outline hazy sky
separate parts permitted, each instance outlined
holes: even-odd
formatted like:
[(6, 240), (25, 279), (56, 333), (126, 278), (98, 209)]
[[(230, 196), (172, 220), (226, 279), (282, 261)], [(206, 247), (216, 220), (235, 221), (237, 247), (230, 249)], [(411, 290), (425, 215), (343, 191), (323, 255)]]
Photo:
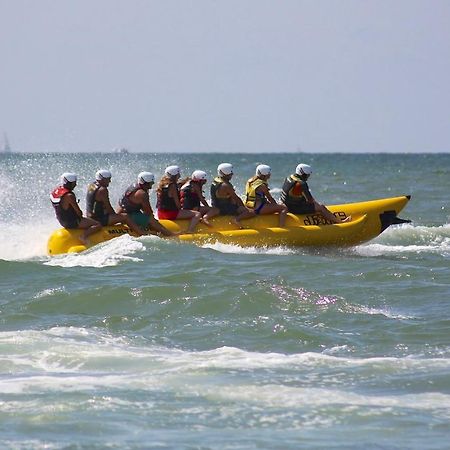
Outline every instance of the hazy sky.
[(0, 132), (7, 132), (11, 147), (18, 151), (108, 151), (115, 147), (125, 147), (137, 152), (231, 151), (260, 152), (276, 151), (421, 152), (450, 151), (450, 1), (428, 0), (328, 0), (235, 0), (157, 0), (0, 0)]

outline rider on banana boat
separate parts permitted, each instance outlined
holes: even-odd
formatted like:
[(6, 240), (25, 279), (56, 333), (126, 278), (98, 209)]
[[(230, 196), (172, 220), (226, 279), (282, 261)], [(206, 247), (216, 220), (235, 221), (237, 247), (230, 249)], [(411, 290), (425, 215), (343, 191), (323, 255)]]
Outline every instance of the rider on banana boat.
[(204, 196), (202, 188), (207, 181), (207, 176), (205, 172), (201, 170), (195, 170), (190, 177), (185, 181), (180, 189), (180, 200), (182, 208), (188, 210), (199, 211), (202, 216), (201, 221), (208, 226), (212, 226), (208, 220), (219, 214), (219, 209), (214, 207), (210, 207)]
[(149, 228), (165, 236), (174, 236), (175, 234), (166, 228), (155, 219), (152, 210), (149, 199), (149, 191), (152, 187), (154, 183), (154, 175), (150, 172), (142, 172), (138, 174), (137, 183), (129, 186), (120, 200), (118, 214), (127, 213), (136, 224), (145, 230)]
[(166, 167), (164, 174), (159, 183), (157, 189), (157, 200), (158, 218), (161, 219), (173, 220), (178, 219), (191, 219), (190, 223), (188, 227), (187, 233), (193, 233), (202, 216), (199, 211), (184, 209), (183, 210), (181, 205), (179, 188), (177, 183), (180, 177), (180, 170), (178, 166), (174, 165)]
[(256, 215), (262, 215), (279, 213), (279, 226), (284, 227), (288, 210), (285, 204), (279, 205), (269, 192), (268, 180), (271, 175), (271, 168), (267, 165), (261, 164), (256, 167), (255, 175), (246, 182), (246, 199), (245, 206), (248, 208), (253, 210)]
[(351, 222), (351, 215), (342, 220), (338, 217), (337, 217), (322, 204), (318, 203), (314, 198), (311, 193), (308, 186), (307, 181), (312, 173), (312, 167), (302, 163), (297, 165), (295, 173), (286, 178), (282, 187), (281, 202), (287, 206), (289, 211), (294, 214), (302, 214), (319, 213), (327, 220), (333, 223)]
[(109, 170), (101, 169), (96, 172), (95, 177), (95, 181), (88, 185), (86, 197), (86, 216), (99, 222), (104, 226), (122, 223), (127, 225), (131, 230), (139, 236), (144, 234), (139, 226), (125, 213), (117, 214), (110, 203), (108, 187), (111, 181), (111, 173)]
[(83, 216), (82, 212), (78, 205), (77, 199), (73, 191), (77, 182), (77, 174), (65, 172), (61, 176), (60, 181), (60, 185), (51, 192), (50, 197), (57, 219), (62, 226), (67, 229), (80, 229), (84, 230), (79, 239), (85, 244), (88, 245), (88, 237), (101, 229), (101, 224), (97, 221)]
[(242, 228), (241, 221), (255, 216), (254, 212), (246, 207), (240, 197), (236, 193), (233, 186), (230, 181), (233, 175), (233, 166), (228, 163), (220, 163), (217, 169), (218, 176), (213, 181), (211, 187), (211, 196), (212, 206), (219, 209), (220, 215), (230, 215), (235, 216), (233, 221), (238, 227)]

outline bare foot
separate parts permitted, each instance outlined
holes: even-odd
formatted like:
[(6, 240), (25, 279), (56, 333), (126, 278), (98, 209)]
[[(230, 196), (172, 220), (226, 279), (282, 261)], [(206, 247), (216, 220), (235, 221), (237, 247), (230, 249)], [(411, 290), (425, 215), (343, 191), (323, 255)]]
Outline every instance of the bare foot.
[(80, 235), (78, 239), (82, 242), (82, 244), (86, 246), (86, 247), (90, 245), (89, 239), (83, 235)]
[(234, 218), (232, 222), (233, 222), (233, 224), (237, 226), (239, 229), (243, 229), (244, 228), (241, 223), (238, 219)]
[(150, 233), (148, 234), (153, 234), (158, 236), (162, 238), (173, 238), (177, 237), (181, 234), (183, 234), (183, 232), (181, 231), (169, 231), (170, 234), (160, 233), (161, 232), (155, 233)]
[(203, 217), (201, 217), (203, 218), (199, 221), (208, 227), (212, 227), (213, 226), (209, 221), (207, 218)]
[(347, 216), (346, 218), (341, 221), (341, 223), (351, 222), (352, 218), (351, 216)]
[(178, 235), (184, 234), (180, 231), (176, 232), (172, 232), (172, 234), (168, 235), (163, 235), (160, 237), (167, 238), (176, 238), (180, 236)]

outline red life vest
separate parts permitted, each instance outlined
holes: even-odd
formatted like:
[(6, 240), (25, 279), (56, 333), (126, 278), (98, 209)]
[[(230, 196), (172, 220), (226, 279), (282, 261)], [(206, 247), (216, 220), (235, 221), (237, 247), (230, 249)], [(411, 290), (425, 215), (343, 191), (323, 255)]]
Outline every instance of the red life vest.
[(183, 209), (189, 209), (191, 210), (195, 208), (199, 208), (201, 204), (200, 202), (200, 198), (197, 193), (193, 191), (191, 183), (192, 183), (192, 179), (182, 187), (180, 191), (180, 201)]
[(67, 194), (71, 192), (70, 190), (62, 186), (58, 186), (51, 192), (50, 197), (52, 204), (55, 206), (59, 204), (62, 197)]
[(74, 208), (70, 205), (66, 210), (61, 207), (61, 199), (64, 195), (73, 192), (63, 186), (59, 186), (51, 192), (50, 197), (51, 202), (54, 208), (57, 219), (63, 227), (70, 229), (73, 228), (77, 228), (78, 224), (81, 219), (78, 215)]

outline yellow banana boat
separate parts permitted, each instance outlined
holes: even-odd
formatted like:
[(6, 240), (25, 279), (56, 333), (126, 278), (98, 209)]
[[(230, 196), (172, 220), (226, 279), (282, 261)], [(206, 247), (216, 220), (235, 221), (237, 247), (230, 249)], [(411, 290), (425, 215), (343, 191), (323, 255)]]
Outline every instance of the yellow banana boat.
[[(265, 215), (242, 221), (243, 229), (237, 229), (236, 225), (232, 223), (230, 216), (221, 216), (211, 219), (212, 227), (199, 224), (195, 233), (189, 234), (181, 234), (177, 237), (183, 241), (201, 244), (217, 242), (247, 246), (269, 247), (278, 246), (348, 246), (355, 245), (371, 240), (380, 234), (391, 225), (410, 221), (396, 217), (410, 200), (410, 196), (401, 196), (363, 202), (326, 206), (329, 210), (342, 219), (351, 216), (352, 221), (336, 224), (328, 223), (320, 214), (312, 214), (300, 215), (288, 214), (285, 227), (278, 227), (278, 215)], [(87, 247), (79, 240), (82, 230), (69, 230), (62, 228), (57, 230), (50, 236), (47, 247), (49, 255), (86, 251)], [(89, 237), (90, 247), (125, 234), (132, 234), (126, 225), (122, 225), (105, 226), (98, 232)], [(187, 228), (188, 220), (160, 220), (162, 224), (171, 231), (183, 233)]]

